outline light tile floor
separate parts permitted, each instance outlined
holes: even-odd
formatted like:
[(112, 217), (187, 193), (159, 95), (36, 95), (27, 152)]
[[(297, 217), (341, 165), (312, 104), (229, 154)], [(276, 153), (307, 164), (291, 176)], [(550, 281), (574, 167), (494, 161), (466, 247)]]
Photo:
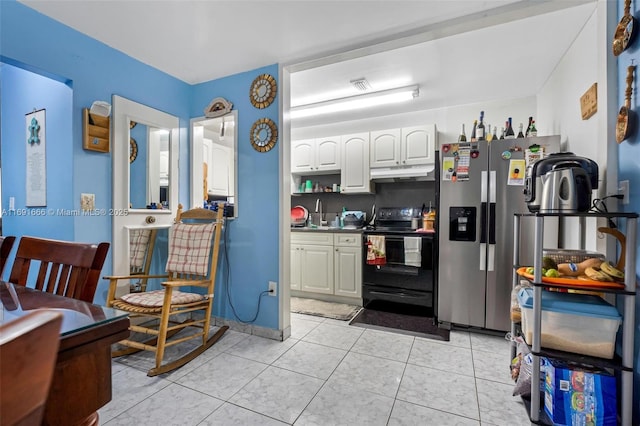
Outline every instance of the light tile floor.
[(286, 425), (438, 425), (530, 425), (520, 398), (511, 396), (514, 385), (509, 376), (509, 343), (503, 338), (462, 331), (452, 331), (450, 341), (446, 342), (352, 326), (346, 322), (292, 313), (292, 336), (283, 343), (229, 330), (210, 350), (180, 369), (154, 378), (147, 377), (146, 372), (152, 365), (152, 353), (146, 352), (113, 360), (113, 400), (99, 411), (100, 423), (104, 425)]

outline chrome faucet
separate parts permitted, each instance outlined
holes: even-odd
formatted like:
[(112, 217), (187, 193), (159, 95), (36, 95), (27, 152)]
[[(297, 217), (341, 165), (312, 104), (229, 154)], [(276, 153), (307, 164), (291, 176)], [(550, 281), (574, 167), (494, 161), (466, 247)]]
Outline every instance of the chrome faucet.
[(316, 201), (315, 212), (318, 213), (319, 213), (319, 217), (318, 222), (319, 220), (318, 226), (321, 226), (322, 224), (322, 201), (318, 198)]

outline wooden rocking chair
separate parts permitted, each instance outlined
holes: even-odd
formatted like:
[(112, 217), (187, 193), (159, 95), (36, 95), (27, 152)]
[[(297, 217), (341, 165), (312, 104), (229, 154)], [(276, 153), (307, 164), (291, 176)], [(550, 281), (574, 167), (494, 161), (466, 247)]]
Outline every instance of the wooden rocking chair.
[(146, 291), (153, 252), (157, 234), (157, 229), (130, 229), (130, 275), (135, 276), (139, 275), (141, 277), (136, 281), (131, 283), (130, 288), (130, 292), (142, 292)]
[[(163, 290), (158, 290), (127, 294), (115, 299), (117, 280), (133, 277), (104, 277), (110, 279), (107, 306), (129, 312), (132, 318), (130, 331), (155, 336), (143, 342), (127, 339), (118, 343), (127, 347), (112, 353), (113, 357), (131, 354), (143, 350), (155, 352), (155, 367), (148, 370), (148, 376), (154, 376), (168, 372), (185, 365), (209, 348), (221, 338), (229, 326), (223, 326), (209, 338), (209, 333), (215, 286), (215, 281), (222, 230), (224, 225), (224, 209), (221, 205), (217, 213), (208, 209), (197, 208), (182, 213), (180, 205), (176, 222), (170, 230), (166, 281), (162, 282)], [(165, 348), (198, 338), (202, 340), (199, 346), (177, 359), (164, 363)], [(168, 340), (174, 335), (188, 327), (194, 327), (200, 330), (196, 333)], [(204, 294), (193, 292), (197, 288), (205, 289)], [(190, 317), (181, 321), (177, 316), (186, 316)], [(193, 315), (198, 311), (202, 313), (203, 317)], [(144, 278), (144, 275), (136, 275), (135, 278)]]

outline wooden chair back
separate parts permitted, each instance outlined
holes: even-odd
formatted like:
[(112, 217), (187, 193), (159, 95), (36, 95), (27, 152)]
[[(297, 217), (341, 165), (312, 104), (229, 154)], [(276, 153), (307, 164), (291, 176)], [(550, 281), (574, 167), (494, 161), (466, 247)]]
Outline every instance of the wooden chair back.
[(62, 321), (62, 313), (44, 310), (37, 310), (15, 320), (0, 326), (0, 388), (3, 392), (0, 401), (0, 425), (41, 425), (44, 414), (45, 406), (51, 385), (57, 358), (60, 338), (60, 329)]
[(1, 278), (8, 259), (10, 253), (12, 248), (15, 241), (15, 236), (0, 236), (0, 278)]
[(214, 237), (212, 245), (213, 250), (210, 259), (209, 272), (208, 276), (187, 275), (173, 271), (166, 271), (169, 275), (169, 281), (176, 280), (209, 280), (208, 294), (214, 294), (215, 284), (220, 247), (220, 242), (222, 234), (222, 229), (224, 225), (224, 210), (221, 204), (219, 212), (202, 208), (196, 208), (185, 211), (179, 206), (175, 221), (176, 223), (180, 222), (189, 224), (190, 223), (194, 224), (215, 222), (219, 228), (214, 233)]
[(152, 257), (155, 245), (157, 233), (157, 229), (130, 229), (130, 276), (142, 276), (135, 282), (131, 281), (131, 291), (146, 291), (146, 286), (148, 282), (148, 277), (151, 265)]
[(92, 303), (100, 275), (110, 244), (106, 242), (97, 244), (63, 241), (23, 236), (20, 241), (10, 275), (9, 281), (15, 284), (26, 286), (29, 282), (29, 272), (33, 263), (37, 265), (38, 272), (35, 282), (35, 288), (39, 290)]

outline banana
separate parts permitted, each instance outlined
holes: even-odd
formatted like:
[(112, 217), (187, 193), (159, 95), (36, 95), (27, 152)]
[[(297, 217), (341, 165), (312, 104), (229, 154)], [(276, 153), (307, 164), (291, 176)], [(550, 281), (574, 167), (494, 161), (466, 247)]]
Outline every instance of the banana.
[(601, 271), (614, 278), (615, 279), (624, 279), (625, 276), (623, 272), (618, 269), (614, 267), (607, 261), (604, 261), (600, 266)]
[(586, 276), (587, 276), (591, 279), (597, 281), (606, 281), (610, 282), (614, 280), (610, 277), (610, 276), (603, 272), (595, 269), (593, 267), (589, 267), (584, 270)]

